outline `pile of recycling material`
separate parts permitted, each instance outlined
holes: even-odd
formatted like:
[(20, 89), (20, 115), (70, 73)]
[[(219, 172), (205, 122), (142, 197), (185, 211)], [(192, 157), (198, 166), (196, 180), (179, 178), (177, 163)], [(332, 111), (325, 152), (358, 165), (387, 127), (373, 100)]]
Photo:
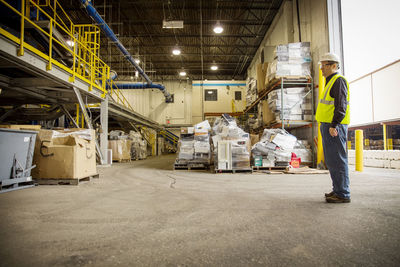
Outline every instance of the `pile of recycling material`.
[(298, 158), (301, 158), (301, 162), (306, 163), (310, 163), (312, 160), (312, 154), (311, 149), (307, 148), (307, 141), (298, 140), (295, 136), (290, 134), (286, 131), (282, 129), (265, 129), (260, 140), (260, 141), (253, 145), (251, 150), (253, 158), (262, 156), (262, 165), (260, 166), (267, 167), (284, 166), (288, 166), (291, 161), (293, 152)]

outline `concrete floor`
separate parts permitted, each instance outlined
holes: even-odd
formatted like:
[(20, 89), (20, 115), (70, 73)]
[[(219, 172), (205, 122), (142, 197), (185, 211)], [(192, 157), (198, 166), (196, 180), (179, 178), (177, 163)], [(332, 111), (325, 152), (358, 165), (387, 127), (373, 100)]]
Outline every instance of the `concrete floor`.
[(115, 164), (109, 168), (99, 168), (101, 178), (78, 186), (43, 186), (0, 194), (1, 225), (0, 230), (0, 266), (278, 266), (333, 266), (337, 265), (400, 266), (400, 170), (366, 168), (362, 174), (351, 171), (352, 204), (328, 204), (324, 202), (323, 193), (330, 190), (330, 179), (328, 175), (215, 174), (203, 172), (171, 171), (175, 154), (131, 163)]

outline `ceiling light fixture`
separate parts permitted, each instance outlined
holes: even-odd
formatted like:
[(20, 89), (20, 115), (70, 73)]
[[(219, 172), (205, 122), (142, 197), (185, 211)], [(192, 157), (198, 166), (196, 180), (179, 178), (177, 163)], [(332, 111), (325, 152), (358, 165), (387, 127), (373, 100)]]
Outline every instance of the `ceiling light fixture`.
[(213, 31), (218, 34), (222, 33), (224, 29), (223, 28), (219, 22), (219, 20), (215, 26), (214, 25)]
[(185, 76), (188, 74), (184, 71), (180, 71), (179, 74), (181, 76)]
[(181, 54), (181, 50), (179, 48), (175, 47), (172, 51), (172, 54), (175, 55), (180, 55)]
[(214, 70), (218, 70), (218, 66), (214, 64), (214, 65), (211, 66), (211, 70), (216, 71)]
[(136, 64), (139, 64), (140, 62), (140, 60), (138, 59), (136, 59), (134, 60)]

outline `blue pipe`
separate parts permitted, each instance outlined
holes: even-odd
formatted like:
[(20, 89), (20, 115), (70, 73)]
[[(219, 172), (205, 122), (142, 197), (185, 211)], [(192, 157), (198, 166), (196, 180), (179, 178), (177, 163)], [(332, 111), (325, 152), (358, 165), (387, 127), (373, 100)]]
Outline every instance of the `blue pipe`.
[(95, 22), (103, 31), (106, 36), (111, 40), (124, 55), (129, 62), (133, 65), (142, 77), (149, 83), (145, 86), (152, 86), (147, 88), (156, 88), (160, 90), (164, 95), (166, 99), (166, 102), (172, 102), (172, 97), (166, 90), (164, 86), (159, 84), (152, 84), (152, 82), (148, 76), (134, 60), (132, 56), (118, 39), (112, 30), (101, 17), (91, 3), (91, 0), (80, 0), (82, 4), (86, 9), (89, 15)]
[[(144, 89), (153, 88), (162, 90), (165, 89), (163, 85), (159, 84), (138, 83), (114, 83), (113, 85), (113, 89)], [(107, 89), (111, 89), (110, 88), (107, 84)]]

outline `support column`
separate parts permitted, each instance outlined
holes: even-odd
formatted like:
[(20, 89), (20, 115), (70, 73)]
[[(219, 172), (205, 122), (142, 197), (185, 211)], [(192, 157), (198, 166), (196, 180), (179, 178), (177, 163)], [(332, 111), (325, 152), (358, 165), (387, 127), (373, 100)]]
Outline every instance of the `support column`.
[[(86, 108), (84, 103), (80, 92), (78, 88), (74, 87), (73, 88), (76, 95), (82, 112), (82, 116), (83, 116), (89, 129), (93, 129), (92, 123), (90, 118), (87, 112), (86, 113)], [(96, 150), (98, 154), (101, 164), (104, 164), (104, 154), (101, 152), (99, 144), (97, 140), (95, 140)], [(77, 123), (79, 123), (78, 121)]]
[(101, 103), (100, 110), (100, 121), (101, 125), (100, 138), (100, 150), (103, 156), (103, 160), (102, 164), (107, 164), (108, 160), (108, 155), (107, 151), (108, 147), (108, 105), (109, 97), (107, 94), (105, 98)]
[(344, 68), (343, 40), (342, 27), (342, 19), (341, 4), (341, 0), (327, 0), (328, 27), (329, 39), (329, 52), (337, 54), (341, 60), (340, 66), (340, 70), (344, 76), (345, 75)]

